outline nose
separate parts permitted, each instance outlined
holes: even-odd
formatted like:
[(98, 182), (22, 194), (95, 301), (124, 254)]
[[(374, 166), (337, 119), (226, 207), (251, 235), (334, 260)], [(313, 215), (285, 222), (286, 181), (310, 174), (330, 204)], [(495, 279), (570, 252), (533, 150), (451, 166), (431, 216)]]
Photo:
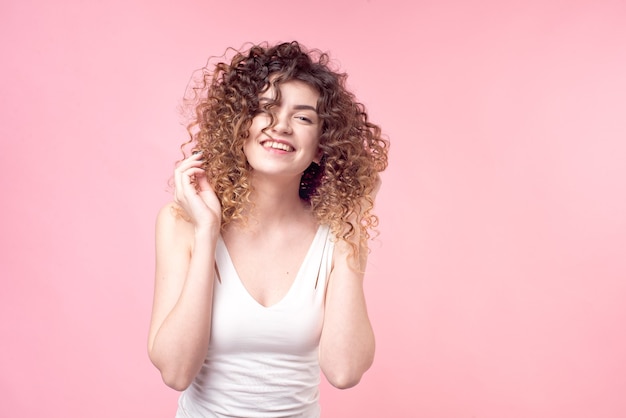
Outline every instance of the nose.
[(272, 126), (271, 125), (271, 130), (278, 133), (289, 134), (292, 132), (289, 115), (288, 115), (283, 111), (278, 111), (273, 114), (274, 122)]

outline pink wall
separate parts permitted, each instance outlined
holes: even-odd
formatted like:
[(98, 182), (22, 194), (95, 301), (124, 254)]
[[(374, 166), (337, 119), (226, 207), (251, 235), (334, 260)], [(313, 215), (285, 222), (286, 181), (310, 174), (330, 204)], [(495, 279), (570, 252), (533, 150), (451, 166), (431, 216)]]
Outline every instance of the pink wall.
[(380, 196), (381, 235), (374, 247), (366, 288), (378, 340), (377, 362), (357, 388), (342, 392), (323, 387), (325, 417), (432, 417), (436, 418), (625, 417), (626, 408), (626, 3), (619, 1), (536, 1), (510, 7), (499, 1), (329, 1), (217, 2), (117, 0), (107, 2), (10, 0), (0, 4), (0, 160), (2, 201), (0, 223), (0, 417), (172, 417), (177, 394), (165, 387), (147, 357), (145, 348), (153, 279), (153, 224), (157, 209), (170, 197), (164, 189), (184, 134), (175, 110), (190, 74), (211, 55), (248, 41), (299, 39), (306, 44), (329, 50), (350, 74), (351, 85), (392, 139), (391, 163)]

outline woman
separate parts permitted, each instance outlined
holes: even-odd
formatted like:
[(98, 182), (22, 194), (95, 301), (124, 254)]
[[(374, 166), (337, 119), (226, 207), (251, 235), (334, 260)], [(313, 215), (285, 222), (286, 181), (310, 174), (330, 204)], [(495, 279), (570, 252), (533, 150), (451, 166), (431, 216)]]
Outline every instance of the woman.
[(180, 162), (174, 173), (174, 201), (159, 212), (156, 227), (156, 277), (154, 303), (149, 336), (149, 355), (167, 385), (182, 392), (177, 417), (319, 417), (318, 390), (320, 368), (332, 386), (345, 389), (357, 384), (374, 359), (374, 337), (366, 308), (363, 287), (369, 232), (378, 221), (371, 211), (379, 184), (378, 173), (387, 167), (387, 145), (378, 126), (370, 123), (363, 107), (345, 87), (345, 75), (331, 71), (327, 54), (307, 50), (295, 41), (272, 46), (259, 45), (236, 54), (230, 62), (217, 63), (212, 74), (206, 72), (194, 98), (195, 118), (189, 126), (193, 153)]

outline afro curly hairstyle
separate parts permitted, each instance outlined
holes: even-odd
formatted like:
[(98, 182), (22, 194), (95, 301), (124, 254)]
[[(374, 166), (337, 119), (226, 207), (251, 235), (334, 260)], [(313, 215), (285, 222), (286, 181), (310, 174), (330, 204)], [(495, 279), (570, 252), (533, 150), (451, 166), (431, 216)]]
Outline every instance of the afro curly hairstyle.
[(254, 45), (242, 51), (230, 50), (234, 52), (232, 59), (219, 62), (212, 69), (205, 66), (183, 102), (184, 107), (192, 110), (186, 127), (191, 138), (181, 146), (185, 157), (187, 147), (203, 152), (204, 170), (222, 205), (222, 227), (236, 220), (245, 222), (244, 207), (250, 204), (250, 168), (243, 150), (243, 144), (248, 136), (253, 117), (259, 112), (269, 110), (259, 105), (259, 95), (271, 87), (292, 80), (298, 80), (311, 86), (319, 92), (317, 111), (322, 125), (319, 145), (322, 155), (320, 164), (312, 163), (301, 176), (300, 198), (309, 203), (317, 222), (329, 225), (336, 238), (345, 240), (352, 246), (354, 255), (359, 251), (354, 239), (362, 245), (370, 236), (369, 231), (378, 226), (378, 218), (372, 213), (373, 203), (372, 194), (378, 186), (380, 172), (387, 167), (389, 142), (382, 137), (380, 127), (370, 122), (365, 108), (346, 87), (347, 74), (331, 70), (329, 54), (316, 50), (309, 50), (294, 40), (270, 46), (266, 43)]

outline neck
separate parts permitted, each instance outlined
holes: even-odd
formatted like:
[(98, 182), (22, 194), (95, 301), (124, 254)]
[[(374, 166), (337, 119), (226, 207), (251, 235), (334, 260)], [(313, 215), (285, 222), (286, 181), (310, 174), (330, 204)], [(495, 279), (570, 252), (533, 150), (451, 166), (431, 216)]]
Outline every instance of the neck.
[(257, 175), (253, 175), (252, 180), (253, 191), (250, 198), (253, 205), (247, 213), (251, 224), (263, 229), (266, 227), (272, 228), (278, 224), (288, 225), (291, 221), (301, 221), (305, 216), (308, 220), (310, 215), (308, 206), (299, 196), (300, 179), (292, 179), (281, 181), (274, 178), (270, 181)]

